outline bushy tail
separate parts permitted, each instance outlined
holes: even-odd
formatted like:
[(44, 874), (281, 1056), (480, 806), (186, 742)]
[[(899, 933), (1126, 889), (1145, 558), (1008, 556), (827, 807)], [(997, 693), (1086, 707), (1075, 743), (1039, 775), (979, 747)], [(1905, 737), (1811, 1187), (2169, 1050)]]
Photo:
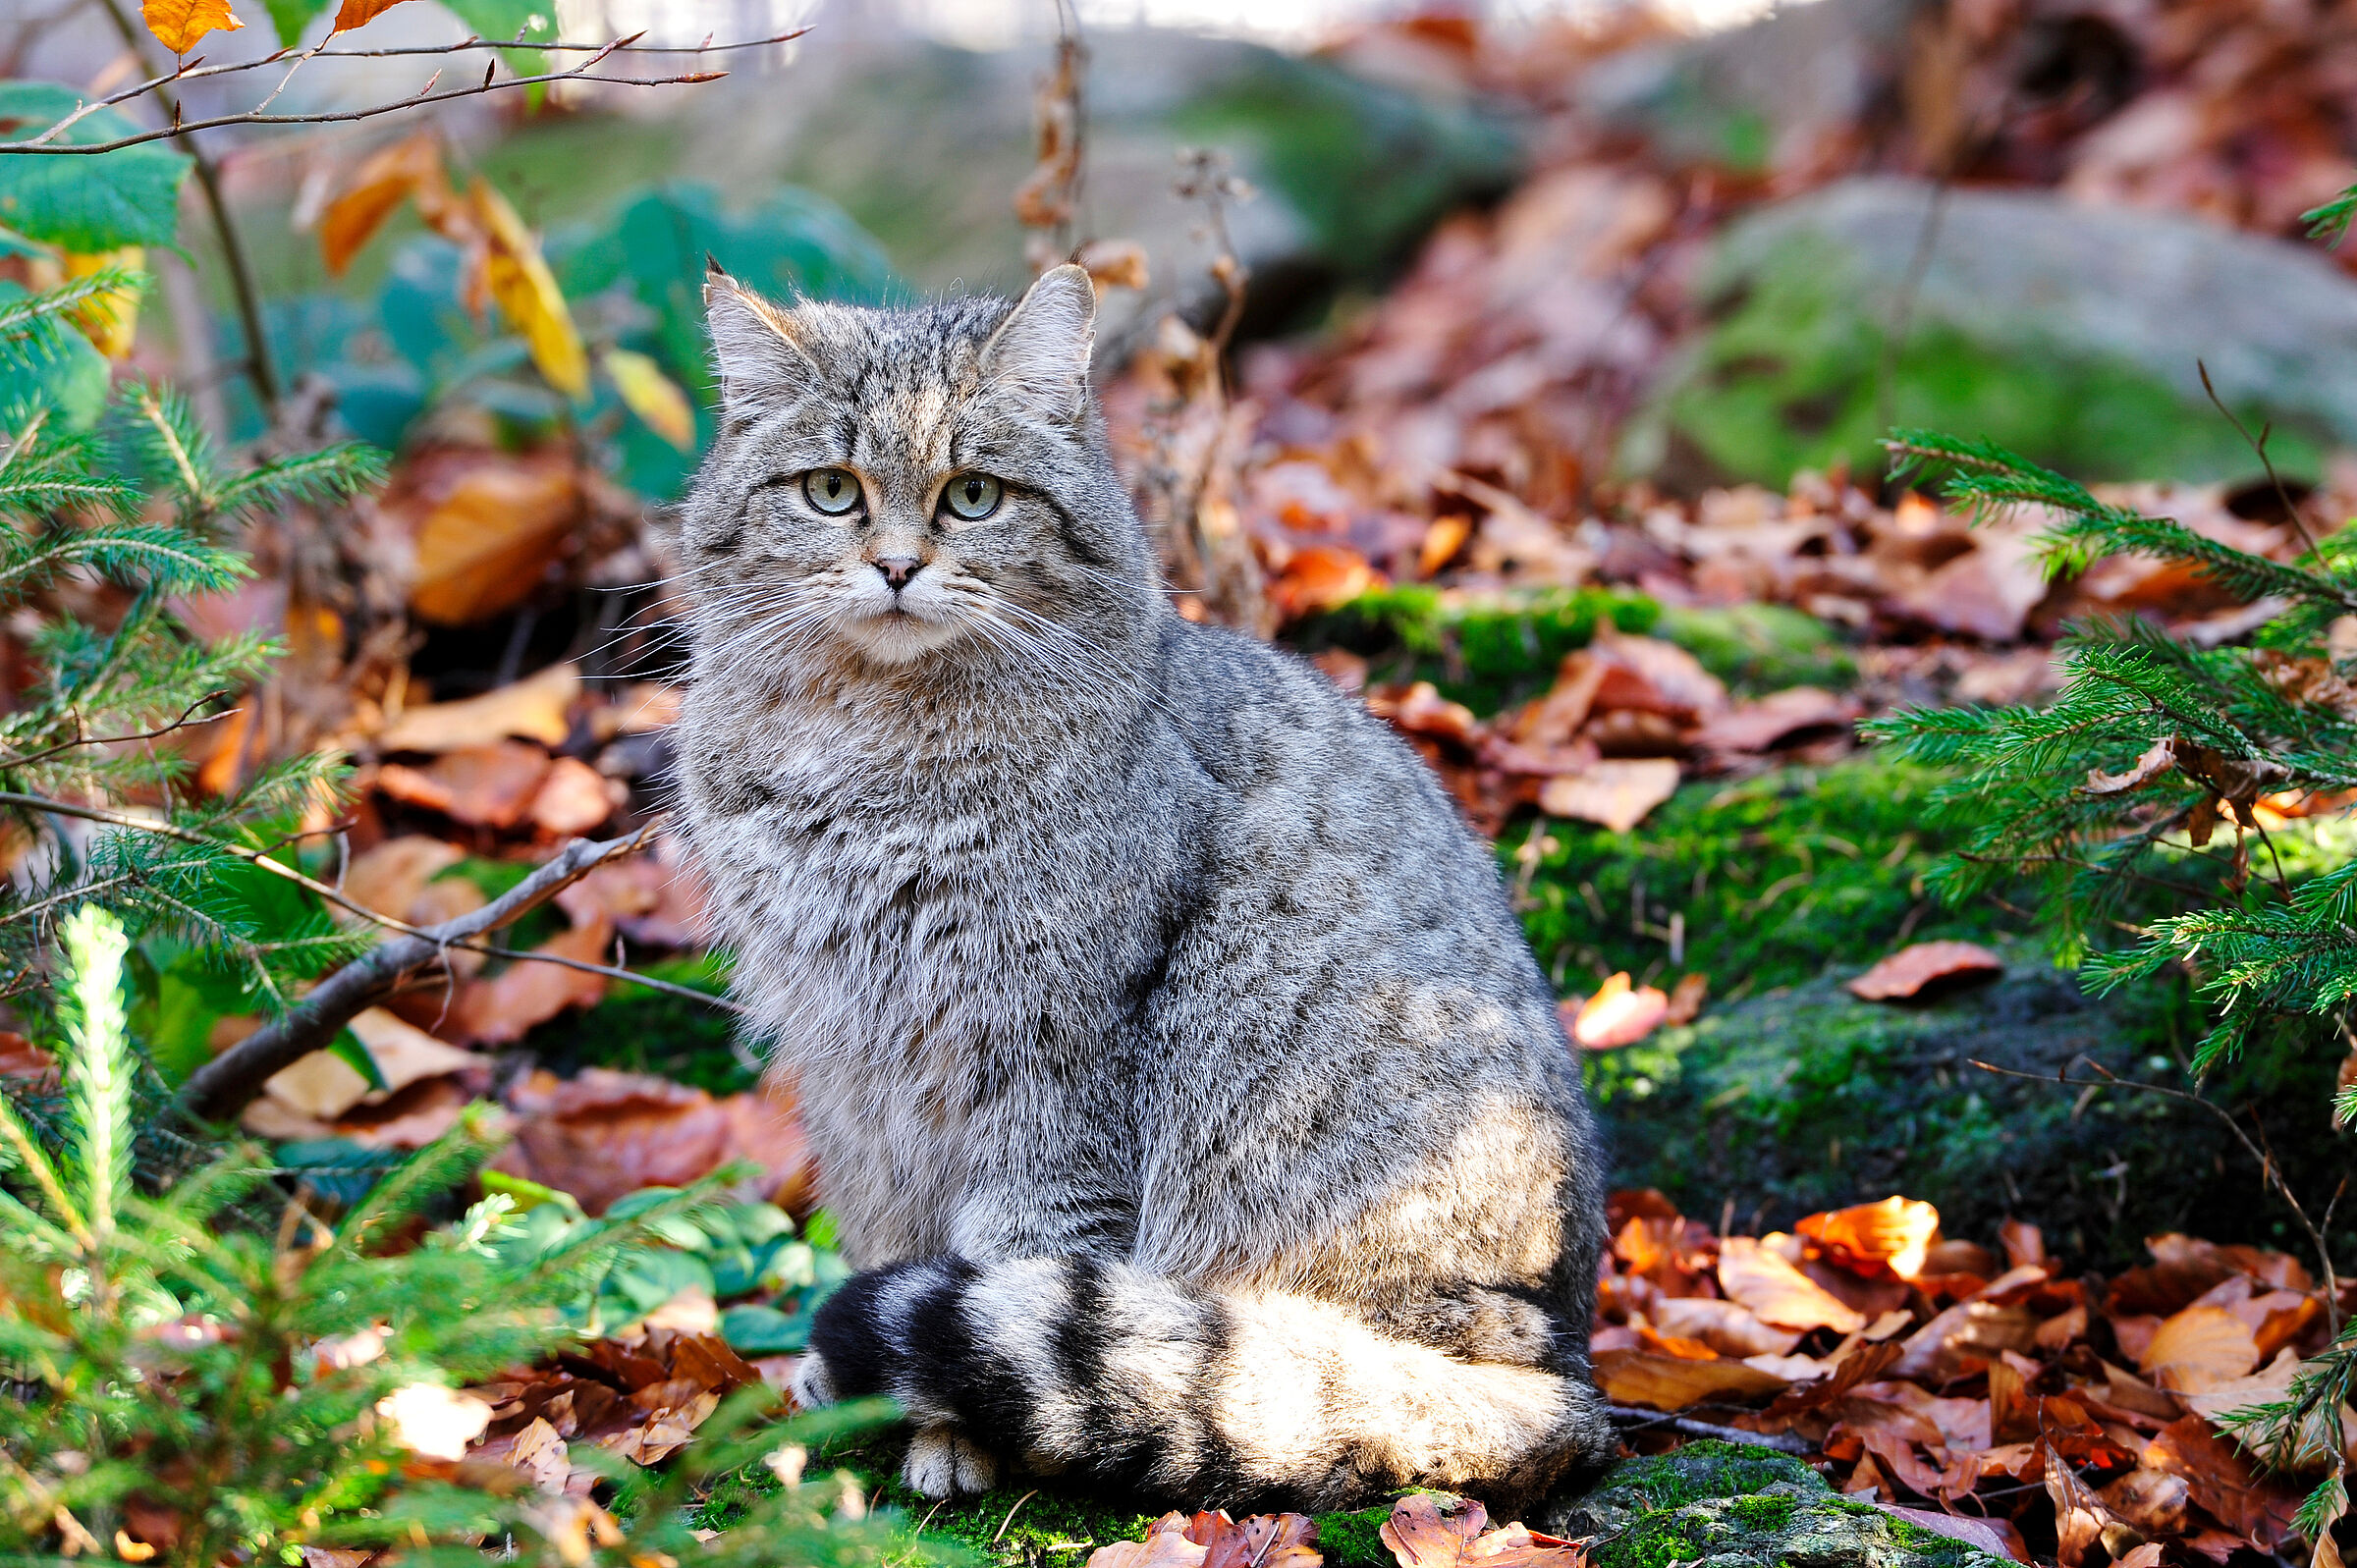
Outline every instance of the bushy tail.
[(1335, 1508), (1415, 1484), (1468, 1492), (1500, 1508), (1533, 1500), (1566, 1474), (1607, 1462), (1616, 1444), (1603, 1402), (1588, 1383), (1536, 1366), (1470, 1360), (1385, 1333), (1343, 1308), (1297, 1294), (1200, 1292), (1119, 1264), (1068, 1259), (1021, 1260), (983, 1267), (950, 1256), (869, 1271), (847, 1284), (819, 1312), (798, 1389), (806, 1404), (882, 1393), (898, 1399), (920, 1430), (906, 1468), (909, 1484), (937, 1496), (990, 1487), (1001, 1455), (1036, 1475), (1067, 1474), (1201, 1506)]

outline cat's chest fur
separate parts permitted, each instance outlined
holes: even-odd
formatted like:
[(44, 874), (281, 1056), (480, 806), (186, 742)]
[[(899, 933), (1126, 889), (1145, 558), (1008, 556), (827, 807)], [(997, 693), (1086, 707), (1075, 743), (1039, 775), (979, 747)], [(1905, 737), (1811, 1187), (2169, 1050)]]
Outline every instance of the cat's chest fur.
[(1034, 1101), (1038, 1085), (1065, 1082), (1085, 1095), (1090, 1077), (1113, 1071), (1136, 973), (1151, 963), (1163, 846), (1118, 806), (1121, 760), (1100, 748), (947, 718), (795, 703), (756, 704), (709, 692), (689, 702), (682, 784), (715, 926), (737, 954), (737, 990), (775, 1037), (777, 1060), (795, 1073), (834, 1208), (900, 1251), (943, 1242), (979, 1153), (1025, 1134), (1009, 1119), (1053, 1114)]

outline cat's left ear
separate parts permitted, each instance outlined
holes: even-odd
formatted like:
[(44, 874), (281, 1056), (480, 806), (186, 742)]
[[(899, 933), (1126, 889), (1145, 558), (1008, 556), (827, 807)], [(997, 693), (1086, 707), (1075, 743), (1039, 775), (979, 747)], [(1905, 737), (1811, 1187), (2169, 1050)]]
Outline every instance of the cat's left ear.
[(982, 350), (981, 369), (986, 381), (1012, 394), (1043, 417), (1062, 422), (1077, 416), (1083, 406), (1094, 337), (1096, 296), (1087, 272), (1078, 265), (1067, 263), (1046, 271), (1032, 286)]

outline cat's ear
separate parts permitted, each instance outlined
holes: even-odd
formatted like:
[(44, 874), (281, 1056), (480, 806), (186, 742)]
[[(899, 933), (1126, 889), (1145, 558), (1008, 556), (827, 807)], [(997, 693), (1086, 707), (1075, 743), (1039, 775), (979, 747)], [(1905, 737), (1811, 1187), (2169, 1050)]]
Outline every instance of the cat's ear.
[(815, 376), (815, 365), (796, 338), (792, 314), (739, 284), (709, 258), (704, 290), (708, 328), (722, 386), (724, 406), (761, 406), (791, 398)]
[(1094, 337), (1096, 297), (1087, 272), (1069, 262), (1048, 270), (1032, 286), (982, 350), (981, 370), (987, 382), (1006, 391), (1042, 416), (1059, 422), (1076, 417), (1083, 405)]

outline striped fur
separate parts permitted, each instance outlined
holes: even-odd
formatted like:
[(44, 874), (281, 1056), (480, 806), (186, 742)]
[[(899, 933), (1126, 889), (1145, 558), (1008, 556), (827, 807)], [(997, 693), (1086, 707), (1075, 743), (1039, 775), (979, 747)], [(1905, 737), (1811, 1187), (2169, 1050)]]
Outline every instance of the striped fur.
[[(808, 1402), (887, 1391), (917, 1423), (907, 1478), (935, 1495), (977, 1489), (1017, 1471), (1121, 1484), (1190, 1503), (1330, 1505), (1411, 1483), (1458, 1487), (1509, 1506), (1615, 1448), (1585, 1359), (1601, 1230), (1601, 1164), (1575, 1063), (1488, 855), (1413, 753), (1303, 663), (1172, 614), (1084, 383), (1092, 300), (1076, 268), (1050, 272), (1021, 305), (959, 299), (902, 312), (755, 304), (723, 281), (709, 291), (726, 399), (722, 435), (682, 511), (678, 546), (692, 611), (693, 679), (682, 728), (682, 815), (745, 1000), (797, 1087), (828, 1201), (860, 1274), (822, 1311), (798, 1387)], [(947, 475), (978, 470), (1005, 481), (999, 513), (970, 525), (935, 514)], [(855, 517), (821, 517), (802, 499), (799, 475), (822, 464), (855, 471), (867, 501)], [(921, 563), (896, 594), (873, 562)]]

